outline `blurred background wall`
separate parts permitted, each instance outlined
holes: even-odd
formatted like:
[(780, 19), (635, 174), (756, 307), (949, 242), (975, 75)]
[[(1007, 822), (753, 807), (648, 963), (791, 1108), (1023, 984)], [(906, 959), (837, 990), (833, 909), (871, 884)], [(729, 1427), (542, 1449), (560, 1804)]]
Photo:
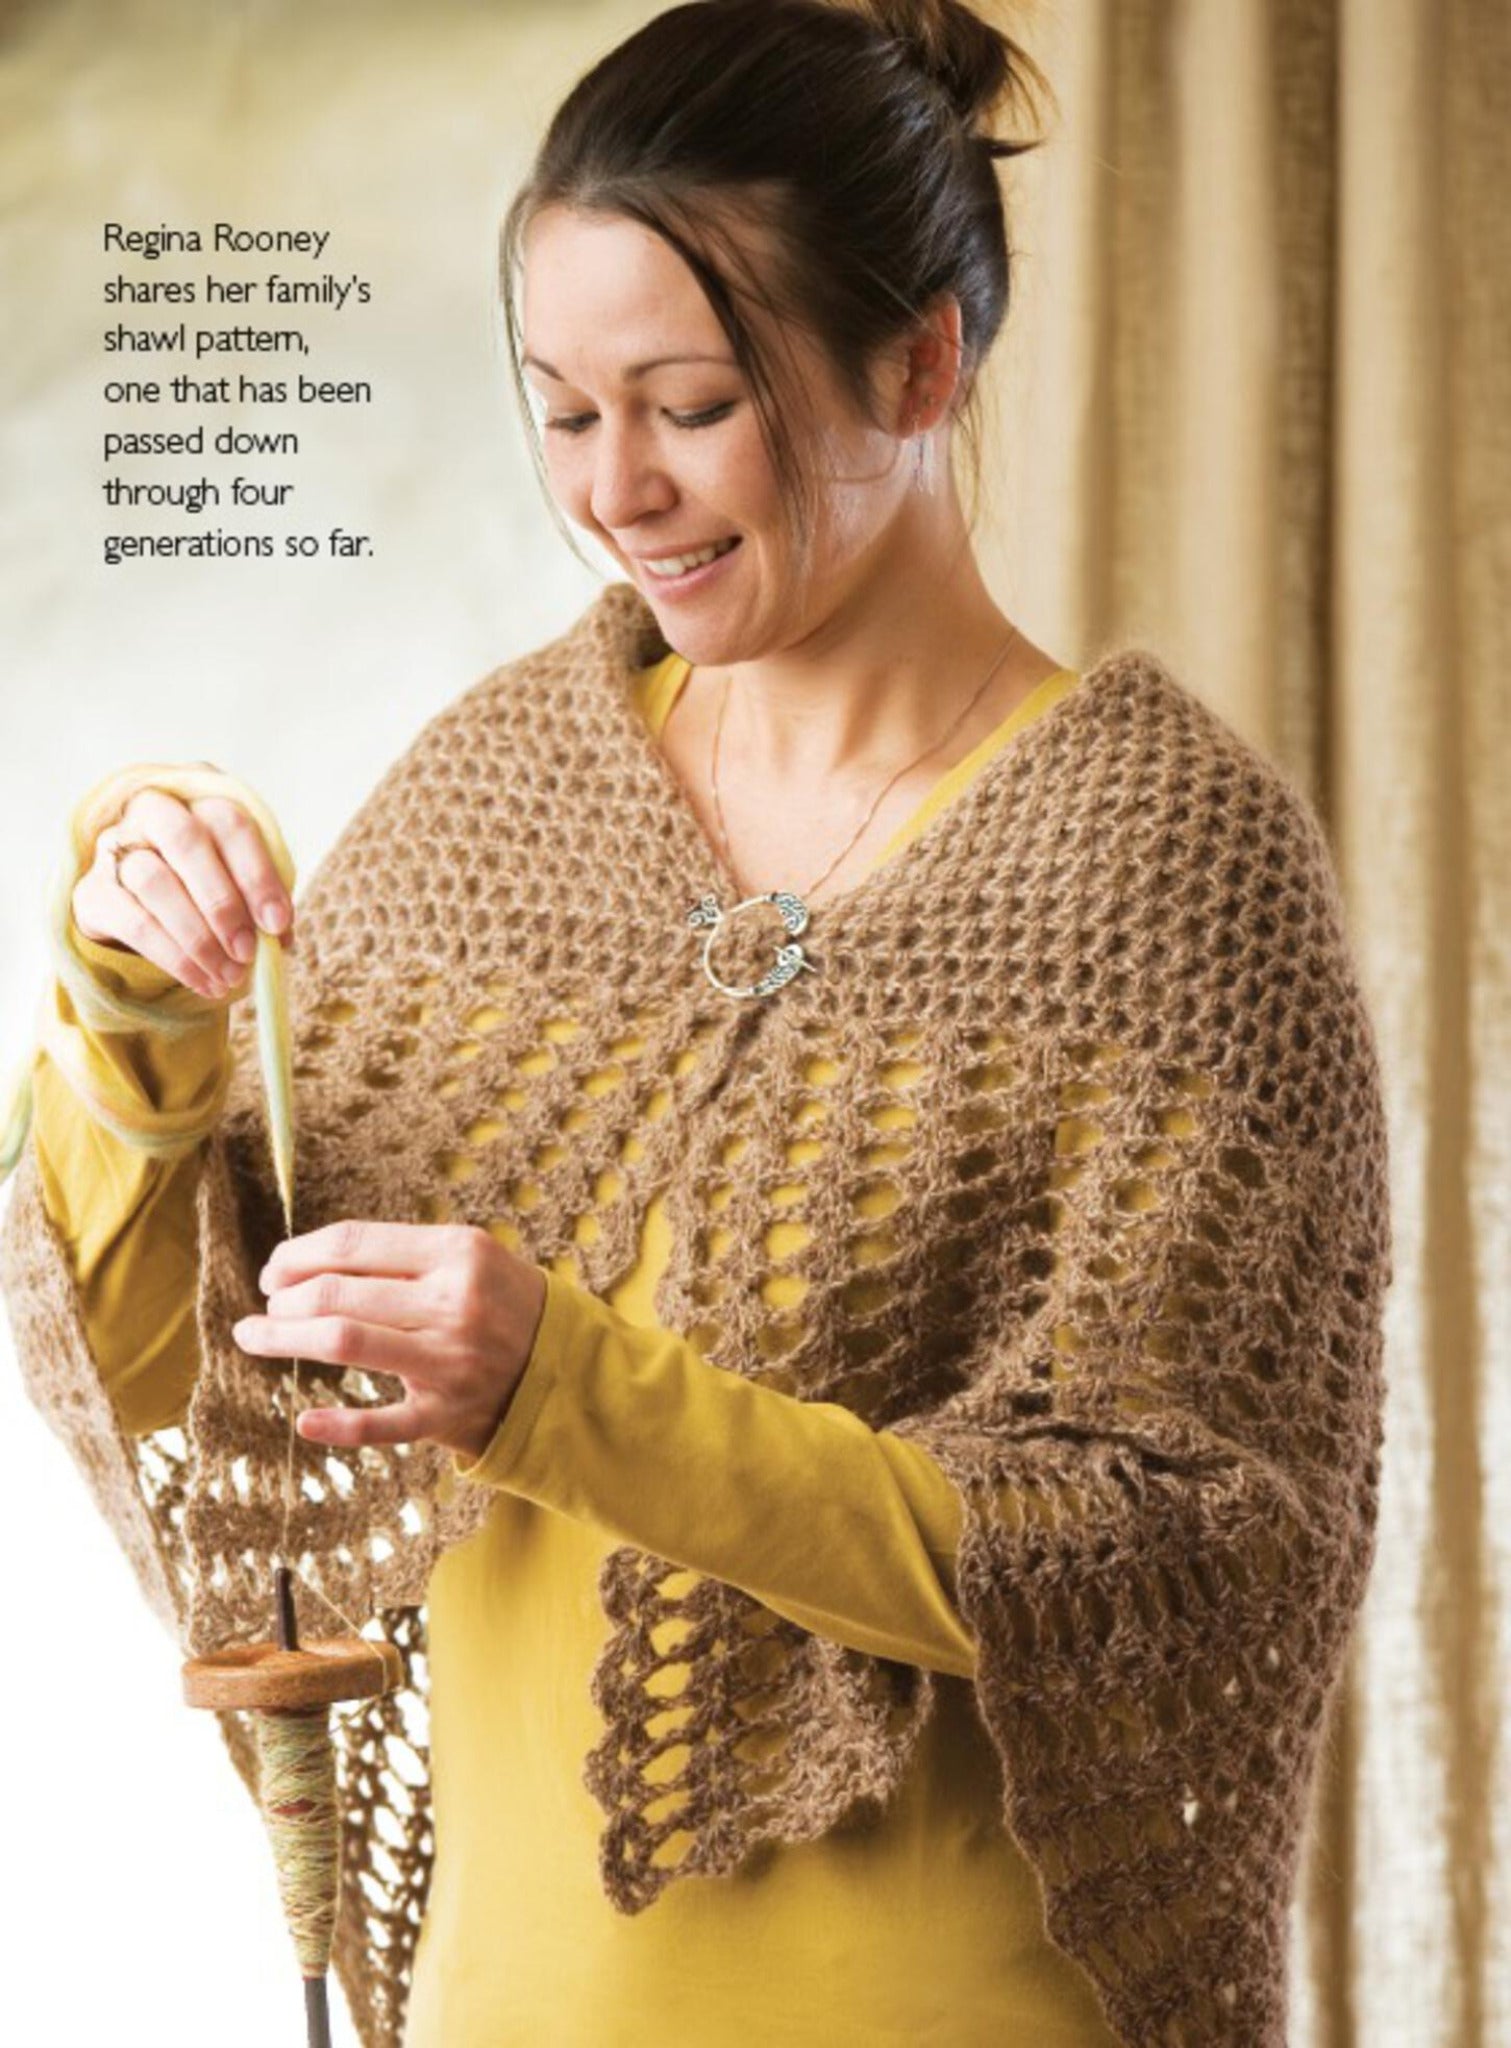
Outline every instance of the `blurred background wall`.
[[(1113, 646), (1144, 643), (1308, 791), (1329, 831), (1387, 1073), (1396, 1249), (1382, 1530), (1370, 1601), (1317, 1797), (1295, 1920), (1292, 2035), (1299, 2048), (1471, 2048), (1511, 2039), (1511, 1643), (1511, 990), (1511, 711), (1506, 620), (1511, 543), (1510, 11), (1498, 0), (1063, 0), (990, 9), (1048, 70), (1062, 109), (1046, 147), (1004, 171), (1017, 259), (1011, 316), (991, 362), (984, 565), (998, 602), (1060, 660), (1083, 667)], [(655, 8), (465, 0), (0, 0), (0, 1065), (24, 1053), (47, 964), (42, 903), (67, 811), (91, 782), (134, 760), (213, 759), (265, 795), (305, 876), (422, 720), (486, 670), (563, 629), (598, 588), (546, 516), (505, 379), (494, 275), (495, 224), (555, 104), (582, 70)], [(299, 2027), (265, 1844), (211, 1727), (180, 1705), (178, 1664), (63, 1454), (26, 1404), (0, 1327), (0, 1427), (10, 1451), (0, 1526), (10, 1570), (3, 1720), (15, 1893), (0, 2033), (31, 2048), (259, 2048)], [(101, 250), (103, 221), (330, 228), (329, 269), (372, 280), (370, 310), (303, 313), (324, 374), (371, 379), (371, 408), (294, 419), (306, 449), (289, 469), (310, 525), (371, 533), (371, 561), (101, 563), (101, 535), (139, 525), (101, 504), (104, 357), (104, 278), (151, 271)]]

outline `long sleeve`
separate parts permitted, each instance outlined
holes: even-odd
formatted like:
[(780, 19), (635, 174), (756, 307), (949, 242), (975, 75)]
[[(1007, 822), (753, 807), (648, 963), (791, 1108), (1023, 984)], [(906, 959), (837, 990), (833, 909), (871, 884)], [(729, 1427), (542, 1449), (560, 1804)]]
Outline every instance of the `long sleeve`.
[(637, 1325), (570, 1279), (547, 1269), (547, 1298), (526, 1367), (494, 1436), (479, 1459), (452, 1458), (461, 1479), (506, 1490), (744, 1591), (800, 1626), (866, 1652), (966, 1677), (974, 1670), (974, 1645), (953, 1603), (953, 1563), (962, 1510), (954, 1488), (927, 1453), (869, 1425), (842, 1404), (802, 1401), (712, 1365), (677, 1332)]
[[(100, 1376), (124, 1428), (136, 1437), (182, 1419), (199, 1365), (194, 1310), (195, 1200), (203, 1149), (170, 1159), (130, 1146), (94, 1119), (45, 1051), (39, 1049), (34, 1059), (32, 1135), (45, 1207), (68, 1247), (78, 1282), (82, 1317)], [(228, 1056), (229, 1007), (207, 1005), (203, 1024), (172, 1038), (146, 1030), (116, 1033), (92, 1030), (80, 1020), (63, 982), (55, 980), (49, 994), (59, 1023), (75, 1038), (81, 1063), (102, 1071), (107, 1065), (147, 1113), (180, 1111), (208, 1098)], [(141, 956), (90, 941), (75, 929), (76, 950), (109, 991), (147, 1001), (177, 986), (169, 973)]]

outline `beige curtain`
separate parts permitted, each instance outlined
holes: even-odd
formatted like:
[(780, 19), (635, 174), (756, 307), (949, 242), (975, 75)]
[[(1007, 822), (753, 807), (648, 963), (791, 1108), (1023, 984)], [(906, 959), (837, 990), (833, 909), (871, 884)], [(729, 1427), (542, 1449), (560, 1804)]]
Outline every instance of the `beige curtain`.
[[(1010, 320), (991, 363), (984, 562), (998, 601), (1060, 660), (1083, 666), (1114, 645), (1144, 644), (1297, 779), (1329, 827), (1385, 1069), (1391, 1129), (1396, 1281), (1389, 1301), (1387, 1442), (1376, 1572), (1314, 1806), (1293, 1931), (1294, 2048), (1493, 2048), (1511, 2035), (1511, 1409), (1511, 646), (1511, 4), (1486, 0), (1027, 0), (992, 11), (1047, 69), (1061, 106), (1045, 150), (1004, 169), (1019, 260)], [(582, 69), (654, 7), (491, 0), (0, 0), (0, 165), (7, 258), (3, 321), (5, 746), (4, 1055), (19, 1052), (44, 964), (40, 907), (54, 829), (87, 782), (132, 758), (216, 757), (267, 791), (308, 869), (422, 717), (494, 663), (557, 632), (593, 589), (544, 518), (504, 392), (488, 297), (493, 223), (551, 108)], [(370, 526), (383, 548), (374, 573), (107, 572), (96, 565), (100, 220), (325, 223), (384, 297), (331, 356), (380, 386), (371, 418), (313, 428), (299, 477), (314, 518)], [(56, 1532), (73, 1505), (61, 1472), (26, 1528)]]

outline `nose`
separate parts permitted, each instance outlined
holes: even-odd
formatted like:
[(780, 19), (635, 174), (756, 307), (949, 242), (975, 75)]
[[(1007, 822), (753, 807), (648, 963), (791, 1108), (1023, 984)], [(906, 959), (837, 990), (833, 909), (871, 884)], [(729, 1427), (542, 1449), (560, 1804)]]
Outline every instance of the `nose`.
[(642, 433), (631, 423), (615, 426), (603, 418), (594, 437), (589, 501), (593, 519), (602, 531), (628, 531), (649, 515), (664, 510), (676, 498), (672, 482), (656, 457), (654, 437)]

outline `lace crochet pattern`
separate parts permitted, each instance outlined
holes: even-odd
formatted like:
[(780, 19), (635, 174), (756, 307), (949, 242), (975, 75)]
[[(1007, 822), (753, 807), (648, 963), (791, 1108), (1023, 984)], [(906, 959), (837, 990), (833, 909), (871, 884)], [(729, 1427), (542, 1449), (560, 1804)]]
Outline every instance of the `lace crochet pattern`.
[[(583, 1285), (604, 1296), (635, 1262), (648, 1201), (663, 1193), (674, 1242), (655, 1308), (717, 1365), (804, 1398), (838, 1402), (929, 1451), (963, 1495), (957, 1600), (978, 1645), (977, 1705), (1003, 1767), (1002, 1819), (1039, 1871), (1048, 1933), (1086, 1969), (1118, 2037), (1138, 2048), (1285, 2042), (1287, 1915), (1314, 1766), (1373, 1558), (1382, 1429), (1382, 1300), (1390, 1279), (1386, 1139), (1377, 1062), (1324, 833), (1303, 796), (1146, 650), (1107, 655), (893, 858), (815, 912), (804, 946), (817, 968), (765, 1000), (733, 1004), (708, 984), (686, 913), (702, 894), (740, 895), (629, 699), (629, 672), (666, 651), (644, 599), (614, 583), (555, 641), (485, 676), (430, 720), (349, 824), (305, 889), (291, 971), (299, 1231), (345, 1215), (471, 1224), (541, 1263), (567, 1252)], [(758, 1847), (868, 1824), (895, 1794), (934, 1702), (934, 1674), (811, 1635), (731, 1586), (622, 1545), (599, 1576), (606, 1637), (591, 1683), (605, 1733), (579, 1767), (603, 1811), (601, 1883), (622, 1912), (646, 1911), (667, 1885), (731, 1872)], [(25, 1155), (0, 1235), (0, 1276), (30, 1396), (66, 1443), (183, 1653), (265, 1634), (288, 1433), (283, 1384), (229, 1338), (282, 1227), (259, 1094), (253, 1019), (233, 1013), (234, 1075), (197, 1191), (199, 1376), (183, 1428), (125, 1437), (98, 1382), (67, 1261)], [(424, 1602), (434, 1560), (479, 1529), (491, 1502), (430, 1443), (345, 1453), (298, 1439), (294, 1547), (325, 1596), (405, 1652), (407, 1686), (335, 1719), (347, 1875), (334, 1957), (365, 2048), (396, 2048), (431, 1865)], [(768, 966), (780, 932), (747, 915), (721, 940), (720, 975), (749, 983)], [(382, 1403), (397, 1381), (305, 1363), (304, 1400)], [(256, 1769), (237, 1716), (219, 1718), (244, 1781)], [(801, 1283), (795, 1307), (762, 1299), (772, 1272)], [(858, 1197), (881, 1184), (889, 1212), (863, 1214)]]

